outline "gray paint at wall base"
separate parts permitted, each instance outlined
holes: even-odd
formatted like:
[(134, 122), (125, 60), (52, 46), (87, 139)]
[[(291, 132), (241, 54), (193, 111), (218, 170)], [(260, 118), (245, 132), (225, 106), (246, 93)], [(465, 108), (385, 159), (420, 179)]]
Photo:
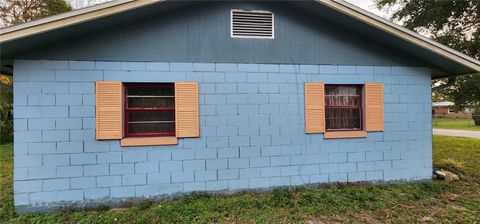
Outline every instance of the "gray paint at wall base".
[[(153, 201), (159, 203), (167, 200), (171, 200), (183, 197), (190, 193), (176, 193), (172, 194), (167, 194), (150, 197), (133, 197), (112, 199), (110, 198), (105, 198), (93, 201), (77, 202), (65, 202), (53, 203), (37, 206), (30, 206), (22, 205), (14, 207), (17, 214), (32, 213), (40, 213), (60, 211), (73, 211), (96, 210), (104, 210), (107, 208), (128, 208), (141, 203), (146, 200)], [(271, 191), (275, 189), (293, 189), (296, 187), (301, 186), (307, 188), (329, 187), (329, 183), (318, 183), (314, 184), (306, 184), (291, 186), (282, 186), (263, 188), (232, 190), (194, 191), (215, 196), (222, 196), (235, 194), (241, 192), (263, 193)], [(386, 183), (405, 183), (405, 181), (365, 181), (365, 183), (385, 184)], [(420, 183), (430, 180), (426, 178), (421, 180), (410, 180), (409, 183)]]
[[(144, 198), (187, 193), (193, 191), (218, 191), (233, 192), (238, 190), (339, 182), (419, 180), (430, 178), (432, 167), (430, 69), (412, 67), (263, 64), (182, 63), (150, 62), (54, 61), (16, 60), (14, 74), (14, 191), (15, 205), (18, 211), (40, 210), (75, 203), (81, 207), (93, 203), (113, 202), (125, 198)], [(111, 80), (127, 82), (154, 82), (199, 81), (200, 138), (181, 139), (176, 146), (120, 147), (118, 141), (96, 141), (94, 128), (95, 108), (92, 98), (95, 94), (94, 83), (98, 80)], [(323, 82), (333, 84), (363, 84), (367, 82), (382, 82), (385, 86), (385, 132), (370, 132), (367, 138), (355, 139), (324, 139), (322, 134), (304, 134), (304, 103), (303, 82)]]

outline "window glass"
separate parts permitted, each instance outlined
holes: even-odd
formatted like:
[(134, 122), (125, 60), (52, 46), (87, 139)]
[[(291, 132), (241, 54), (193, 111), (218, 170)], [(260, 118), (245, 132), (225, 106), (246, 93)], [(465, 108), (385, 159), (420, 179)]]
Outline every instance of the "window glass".
[(128, 112), (129, 122), (133, 123), (134, 122), (150, 122), (150, 121), (167, 123), (170, 122), (174, 122), (174, 114), (175, 114), (174, 110), (169, 110), (165, 111), (130, 111)]
[(358, 130), (362, 129), (362, 91), (361, 86), (351, 85), (325, 85), (325, 101), (326, 109), (325, 113), (326, 123), (326, 127), (327, 131), (330, 130)]
[(162, 84), (164, 85), (150, 86), (145, 85), (131, 86), (128, 90), (128, 103), (129, 107), (155, 108), (160, 107), (174, 107), (174, 85), (168, 85)]
[(175, 109), (174, 88), (174, 84), (125, 84), (125, 137), (142, 137), (165, 136), (175, 136)]
[(149, 108), (170, 107), (174, 107), (174, 98), (172, 97), (134, 97), (130, 96), (128, 99), (128, 105), (131, 107)]
[[(152, 136), (162, 136), (162, 132), (164, 137), (165, 136), (171, 136), (168, 134), (176, 132), (175, 131), (175, 127), (173, 123), (130, 123), (128, 126), (128, 130), (129, 134), (140, 134), (145, 136), (143, 137)], [(141, 137), (140, 135), (137, 137)]]
[(129, 96), (174, 96), (174, 85), (172, 84), (163, 84), (153, 85), (149, 86), (148, 84), (140, 84), (135, 86), (135, 84), (131, 84), (133, 85), (128, 89)]

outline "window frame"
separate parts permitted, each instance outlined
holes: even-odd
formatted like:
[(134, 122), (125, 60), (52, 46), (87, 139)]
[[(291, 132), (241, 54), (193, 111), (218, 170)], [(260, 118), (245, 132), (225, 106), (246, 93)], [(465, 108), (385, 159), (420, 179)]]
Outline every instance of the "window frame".
[(454, 114), (455, 112), (453, 108), (449, 107), (447, 107), (447, 114)]
[[(123, 83), (123, 90), (124, 104), (123, 111), (124, 115), (123, 119), (124, 125), (124, 129), (123, 133), (125, 138), (131, 138), (154, 137), (176, 137), (176, 122), (175, 115), (176, 117), (175, 109), (175, 105), (172, 107), (166, 107), (146, 108), (136, 107), (130, 108), (128, 102), (128, 92), (129, 88), (134, 87), (156, 87), (164, 85), (172, 85), (174, 89), (173, 92), (173, 98), (175, 103), (175, 83)], [(174, 117), (173, 124), (174, 130), (173, 132), (149, 133), (129, 133), (129, 111), (173, 111)]]
[[(354, 131), (362, 131), (364, 130), (364, 126), (363, 122), (364, 122), (363, 116), (364, 112), (364, 107), (363, 103), (364, 103), (363, 95), (364, 85), (360, 84), (325, 84), (324, 90), (325, 92), (324, 96), (325, 100), (325, 132), (333, 132)], [(328, 108), (358, 108), (359, 110), (359, 122), (360, 126), (358, 129), (352, 128), (354, 129), (328, 129), (327, 126), (327, 114), (326, 112)], [(327, 96), (326, 91), (327, 87), (356, 87), (358, 92), (359, 92), (359, 106), (328, 106), (326, 102), (326, 98)]]

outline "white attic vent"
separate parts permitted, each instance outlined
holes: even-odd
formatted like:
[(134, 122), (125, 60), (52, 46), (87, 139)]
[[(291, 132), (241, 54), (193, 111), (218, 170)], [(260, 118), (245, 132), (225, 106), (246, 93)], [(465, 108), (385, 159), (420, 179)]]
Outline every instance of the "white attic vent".
[(251, 11), (232, 9), (231, 12), (231, 38), (253, 38), (274, 39), (274, 16), (272, 12), (266, 11)]

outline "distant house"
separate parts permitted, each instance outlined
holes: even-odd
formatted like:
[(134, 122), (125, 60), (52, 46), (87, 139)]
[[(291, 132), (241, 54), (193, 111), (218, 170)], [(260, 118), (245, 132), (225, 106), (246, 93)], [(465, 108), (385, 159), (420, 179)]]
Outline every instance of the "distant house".
[(2, 72), (14, 72), (14, 202), (18, 212), (47, 210), (67, 206), (113, 205), (133, 199), (152, 198), (182, 194), (195, 191), (222, 192), (324, 183), (403, 181), (430, 179), (432, 171), (431, 79), (480, 71), (480, 62), (476, 60), (342, 1), (334, 0), (265, 2), (224, 1), (220, 2), (152, 1), (125, 0), (112, 2), (63, 14), (0, 30)]
[(433, 102), (432, 105), (432, 113), (435, 119), (436, 118), (472, 118), (472, 115), (473, 109), (469, 108), (459, 111), (455, 111), (454, 107), (455, 103), (446, 101), (444, 102)]

